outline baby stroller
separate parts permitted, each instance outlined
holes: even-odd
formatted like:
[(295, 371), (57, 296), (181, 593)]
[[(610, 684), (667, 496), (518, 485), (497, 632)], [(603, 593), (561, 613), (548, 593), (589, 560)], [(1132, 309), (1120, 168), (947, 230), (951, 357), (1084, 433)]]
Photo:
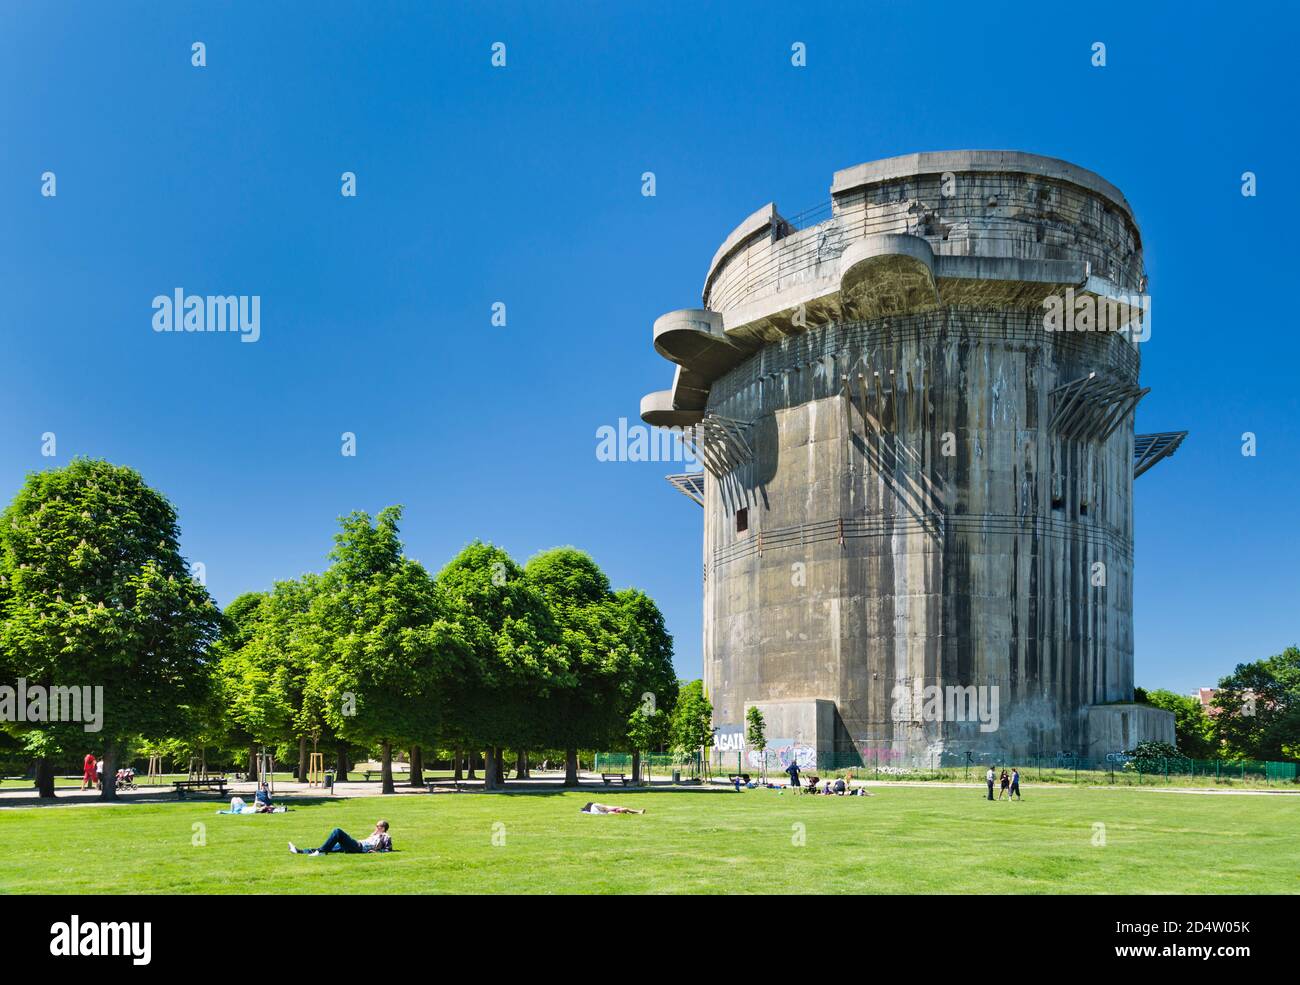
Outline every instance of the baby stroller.
[(128, 767), (119, 769), (116, 774), (115, 786), (117, 790), (138, 790), (135, 775), (135, 769)]

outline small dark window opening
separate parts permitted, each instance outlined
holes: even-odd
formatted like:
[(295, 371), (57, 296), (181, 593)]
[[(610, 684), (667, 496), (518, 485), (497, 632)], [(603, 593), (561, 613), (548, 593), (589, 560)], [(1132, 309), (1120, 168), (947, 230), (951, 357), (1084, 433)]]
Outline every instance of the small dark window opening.
[(742, 508), (737, 511), (735, 515), (736, 532), (741, 533), (747, 531), (748, 527), (748, 508)]
[(1081, 502), (1080, 505), (1079, 512), (1082, 517), (1088, 515), (1088, 502)]
[(1055, 496), (1051, 500), (1051, 508), (1055, 510), (1064, 509), (1064, 498)]

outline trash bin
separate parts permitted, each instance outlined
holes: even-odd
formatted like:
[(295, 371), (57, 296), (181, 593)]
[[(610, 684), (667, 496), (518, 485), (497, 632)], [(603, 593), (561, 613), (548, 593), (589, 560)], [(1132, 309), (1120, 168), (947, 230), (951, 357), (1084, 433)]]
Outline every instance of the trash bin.
[(681, 783), (681, 771), (678, 769), (674, 769), (672, 772), (672, 783), (677, 784)]

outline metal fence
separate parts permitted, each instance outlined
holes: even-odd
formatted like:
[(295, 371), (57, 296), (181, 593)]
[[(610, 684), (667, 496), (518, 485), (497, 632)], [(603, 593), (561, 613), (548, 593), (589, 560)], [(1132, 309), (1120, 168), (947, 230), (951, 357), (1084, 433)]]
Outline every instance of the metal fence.
[[(1018, 769), (1025, 781), (1094, 784), (1168, 784), (1199, 785), (1230, 784), (1294, 784), (1300, 781), (1300, 763), (1274, 761), (1137, 757), (1116, 753), (1095, 759), (1067, 755), (1000, 760), (984, 755), (947, 754), (924, 761), (908, 761), (880, 754), (849, 752), (812, 754), (812, 750), (803, 750), (797, 760), (801, 773), (846, 774), (858, 779), (953, 782), (982, 782), (986, 769)], [(786, 749), (764, 753), (710, 749), (699, 755), (643, 754), (642, 775), (665, 778), (675, 770), (684, 778), (749, 774), (753, 779), (765, 773), (770, 778), (782, 779), (790, 758)], [(624, 753), (598, 753), (595, 758), (595, 771), (631, 773), (631, 755)]]

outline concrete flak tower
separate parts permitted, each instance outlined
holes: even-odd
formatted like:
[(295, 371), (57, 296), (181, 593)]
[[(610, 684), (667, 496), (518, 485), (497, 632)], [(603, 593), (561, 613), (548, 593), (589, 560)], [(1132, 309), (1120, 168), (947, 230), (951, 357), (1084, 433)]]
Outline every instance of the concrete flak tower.
[(702, 307), (669, 312), (654, 322), (653, 346), (676, 366), (671, 389), (647, 394), (640, 411), (647, 424), (683, 429), (704, 470), (668, 478), (704, 508), (704, 674), (722, 749), (741, 748), (747, 707), (759, 705), (780, 758), (813, 762), (942, 763), (1067, 755), (1099, 758), (1152, 738), (1172, 741), (1172, 715), (1133, 703), (1133, 480), (1176, 449), (1186, 432), (1134, 436), (1132, 412), (1147, 391), (1139, 383), (1140, 347), (1151, 327), (1140, 231), (1121, 191), (1091, 172), (1059, 160), (1019, 152), (958, 151), (912, 154), (837, 171), (829, 206), (787, 221), (771, 203), (746, 218), (720, 245), (705, 277)]

